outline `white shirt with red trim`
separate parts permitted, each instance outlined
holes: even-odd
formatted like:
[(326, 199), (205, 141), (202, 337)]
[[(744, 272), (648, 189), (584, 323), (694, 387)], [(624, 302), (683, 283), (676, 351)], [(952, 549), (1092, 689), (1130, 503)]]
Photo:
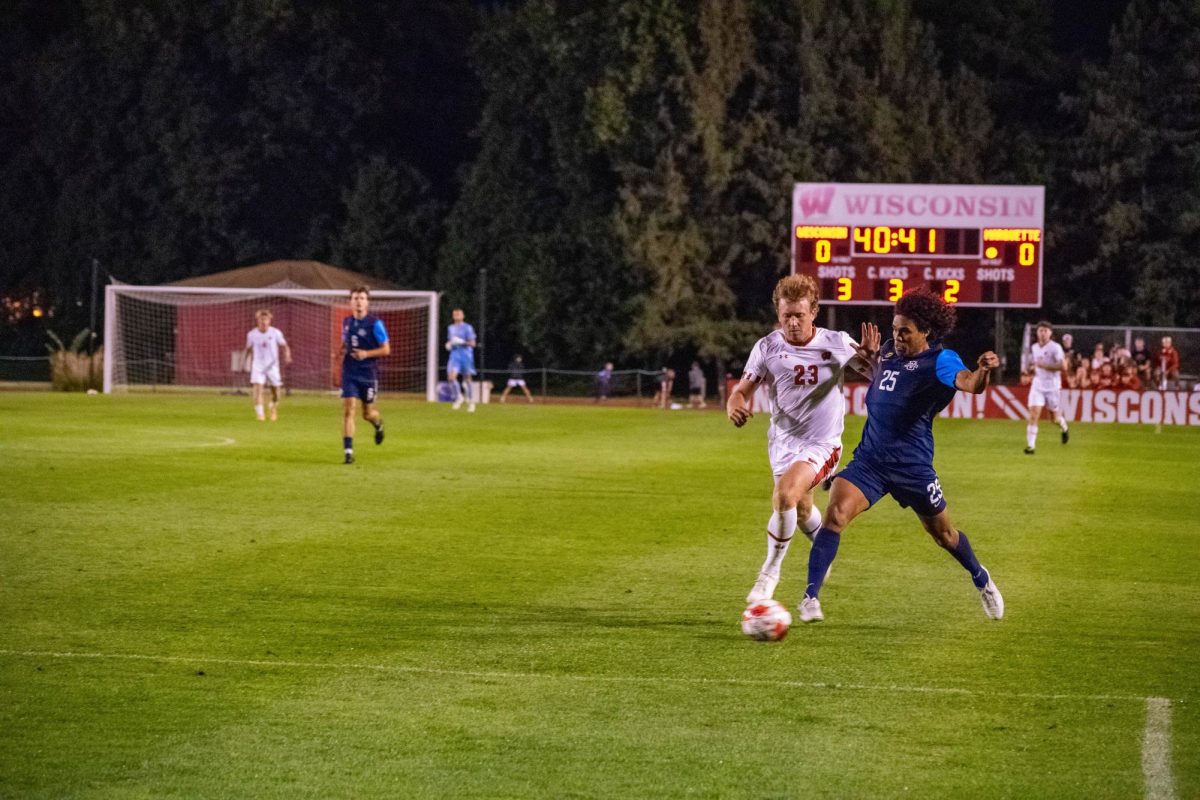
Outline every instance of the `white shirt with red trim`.
[(813, 336), (807, 343), (797, 346), (787, 343), (782, 330), (777, 330), (755, 343), (745, 366), (743, 377), (766, 385), (770, 400), (771, 423), (768, 433), (769, 442), (783, 436), (799, 440), (840, 446), (844, 426), (845, 406), (842, 390), (846, 365), (856, 354), (854, 342), (848, 334), (815, 327)]

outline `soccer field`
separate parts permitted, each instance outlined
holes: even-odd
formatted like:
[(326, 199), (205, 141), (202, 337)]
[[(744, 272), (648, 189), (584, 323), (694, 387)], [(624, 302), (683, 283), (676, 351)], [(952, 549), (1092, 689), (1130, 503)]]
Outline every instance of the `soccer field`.
[[(953, 515), (1006, 596), (1006, 618), (988, 622), (965, 572), (888, 498), (850, 526), (822, 596), (827, 622), (795, 628), (782, 644), (752, 643), (737, 628), (744, 597), (762, 560), (770, 487), (762, 415), (739, 432), (719, 413), (577, 406), (489, 405), (472, 416), (438, 405), (382, 399), (388, 441), (376, 448), (360, 427), (355, 466), (341, 465), (339, 400), (293, 397), (274, 424), (256, 423), (247, 398), (152, 395), (100, 396), (0, 393), (0, 797), (794, 798), (1190, 798), (1200, 795), (1200, 534), (1197, 520), (1200, 429), (1077, 424), (1067, 447), (1044, 425), (1037, 456), (1023, 456), (1023, 422), (938, 420), (936, 465)], [(795, 546), (776, 596), (793, 608), (803, 589), (807, 547)], [(846, 444), (857, 444), (861, 421), (849, 418)]]

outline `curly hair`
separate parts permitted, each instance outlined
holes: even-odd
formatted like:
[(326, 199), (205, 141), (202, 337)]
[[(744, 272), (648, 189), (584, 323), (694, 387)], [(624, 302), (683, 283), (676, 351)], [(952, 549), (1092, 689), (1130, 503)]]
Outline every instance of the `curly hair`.
[(791, 302), (795, 302), (805, 298), (809, 299), (811, 310), (815, 311), (818, 305), (818, 291), (816, 282), (812, 277), (800, 274), (792, 274), (779, 280), (774, 289), (772, 296), (772, 306), (778, 309), (778, 304), (781, 299)]
[(940, 295), (924, 287), (908, 290), (895, 305), (895, 314), (907, 317), (914, 323), (919, 330), (926, 331), (929, 339), (940, 339), (954, 328), (956, 317), (955, 306), (944, 301)]

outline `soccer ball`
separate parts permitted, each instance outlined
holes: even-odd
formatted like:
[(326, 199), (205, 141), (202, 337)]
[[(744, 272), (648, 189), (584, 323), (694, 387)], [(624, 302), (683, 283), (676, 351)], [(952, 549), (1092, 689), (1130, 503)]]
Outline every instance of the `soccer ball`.
[(767, 599), (752, 604), (745, 609), (742, 616), (741, 625), (743, 633), (756, 641), (779, 641), (785, 637), (793, 619), (788, 609), (775, 600)]

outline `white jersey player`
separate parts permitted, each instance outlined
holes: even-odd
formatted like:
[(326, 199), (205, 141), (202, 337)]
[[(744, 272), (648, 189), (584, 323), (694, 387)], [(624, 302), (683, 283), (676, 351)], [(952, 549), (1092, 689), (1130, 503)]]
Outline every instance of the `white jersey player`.
[[(726, 412), (736, 427), (742, 427), (751, 417), (750, 400), (759, 384), (767, 389), (771, 419), (768, 431), (768, 453), (775, 484), (772, 501), (773, 511), (767, 525), (767, 556), (747, 601), (752, 603), (771, 598), (779, 579), (782, 562), (798, 526), (810, 540), (821, 525), (821, 514), (813, 505), (812, 489), (836, 468), (840, 458), (845, 406), (842, 390), (845, 369), (849, 367), (869, 375), (871, 370), (863, 349), (846, 334), (815, 327), (814, 322), (818, 307), (816, 283), (810, 276), (792, 275), (779, 281), (772, 296), (780, 328), (757, 342), (753, 348), (740, 381), (730, 393)], [(864, 342), (871, 330), (878, 331), (873, 324), (863, 324)]]
[(1027, 445), (1024, 452), (1031, 455), (1035, 453), (1038, 425), (1043, 407), (1049, 410), (1061, 431), (1061, 443), (1066, 444), (1069, 439), (1068, 425), (1062, 413), (1060, 399), (1061, 377), (1067, 367), (1065, 354), (1060, 344), (1052, 339), (1053, 331), (1049, 322), (1042, 321), (1037, 324), (1036, 335), (1037, 341), (1031, 345), (1031, 359), (1028, 369), (1031, 379), (1028, 405), (1029, 413), (1027, 428)]
[(260, 422), (265, 419), (263, 403), (263, 389), (265, 384), (270, 386), (272, 398), (269, 408), (270, 419), (274, 422), (277, 418), (277, 408), (279, 401), (279, 390), (282, 384), (280, 355), (285, 363), (291, 364), (291, 351), (282, 333), (271, 325), (272, 314), (266, 309), (256, 312), (256, 327), (248, 332), (244, 354), (244, 359), (250, 359), (251, 383), (253, 390), (256, 417)]

